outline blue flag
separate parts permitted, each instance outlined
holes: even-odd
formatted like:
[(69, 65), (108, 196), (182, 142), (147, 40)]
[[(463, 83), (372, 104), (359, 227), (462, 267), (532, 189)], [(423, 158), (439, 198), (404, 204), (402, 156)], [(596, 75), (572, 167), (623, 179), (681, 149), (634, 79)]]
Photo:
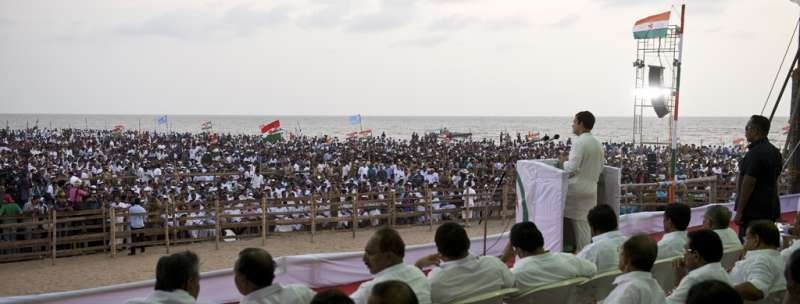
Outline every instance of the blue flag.
[(158, 118), (158, 124), (166, 124), (168, 123), (168, 119), (167, 115), (164, 115)]
[(360, 114), (356, 115), (350, 116), (348, 118), (349, 124), (353, 124), (353, 125), (362, 123), (361, 122), (361, 118)]

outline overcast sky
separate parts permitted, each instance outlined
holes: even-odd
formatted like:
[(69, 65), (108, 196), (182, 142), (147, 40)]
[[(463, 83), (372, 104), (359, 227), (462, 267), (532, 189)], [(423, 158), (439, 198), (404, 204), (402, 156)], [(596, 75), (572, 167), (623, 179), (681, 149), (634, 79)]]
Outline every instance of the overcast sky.
[[(474, 115), (567, 116), (586, 108), (602, 116), (632, 116), (635, 46), (630, 29), (638, 19), (670, 9), (675, 2), (666, 0), (309, 0), (241, 1), (160, 0), (138, 1), (109, 0), (83, 1), (0, 0), (0, 113), (183, 114), (302, 115)], [(680, 112), (687, 116), (743, 116), (760, 112), (797, 18), (800, 8), (788, 0), (688, 0)], [(788, 97), (777, 115), (788, 116)]]

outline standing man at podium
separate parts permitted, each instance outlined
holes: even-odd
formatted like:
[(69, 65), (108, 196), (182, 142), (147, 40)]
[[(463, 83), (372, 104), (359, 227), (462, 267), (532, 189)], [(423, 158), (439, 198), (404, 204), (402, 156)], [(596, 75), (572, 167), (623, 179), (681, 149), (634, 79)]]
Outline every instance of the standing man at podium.
[(594, 115), (588, 111), (582, 111), (575, 115), (572, 125), (573, 133), (577, 136), (568, 155), (562, 154), (560, 159), (563, 163), (563, 168), (568, 175), (568, 186), (564, 216), (564, 252), (579, 252), (582, 248), (590, 243), (591, 237), (591, 231), (587, 220), (587, 216), (590, 209), (597, 205), (597, 193), (598, 181), (605, 162), (603, 147), (599, 140), (591, 134), (595, 121)]

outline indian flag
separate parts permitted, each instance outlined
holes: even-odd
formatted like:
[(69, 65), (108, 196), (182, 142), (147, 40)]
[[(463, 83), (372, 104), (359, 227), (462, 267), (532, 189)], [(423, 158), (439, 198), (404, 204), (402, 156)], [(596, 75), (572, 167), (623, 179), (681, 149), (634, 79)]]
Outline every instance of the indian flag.
[(278, 120), (273, 121), (273, 122), (266, 124), (260, 126), (260, 130), (262, 134), (262, 139), (267, 141), (273, 143), (281, 139), (283, 131), (280, 127), (280, 121)]
[(633, 28), (634, 39), (640, 39), (661, 38), (666, 37), (670, 19), (670, 11), (654, 15), (653, 15), (637, 21)]

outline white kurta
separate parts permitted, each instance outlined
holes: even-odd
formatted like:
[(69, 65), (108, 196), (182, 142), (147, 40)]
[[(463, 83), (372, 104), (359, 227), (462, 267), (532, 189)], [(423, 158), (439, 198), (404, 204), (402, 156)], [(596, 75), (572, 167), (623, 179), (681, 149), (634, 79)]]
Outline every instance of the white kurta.
[(678, 256), (682, 256), (684, 251), (684, 246), (688, 240), (687, 231), (674, 231), (664, 235), (658, 243), (658, 253), (657, 260)]
[(529, 256), (518, 260), (511, 270), (515, 278), (515, 287), (522, 289), (527, 289), (540, 287), (548, 284), (579, 277), (591, 277), (598, 273), (595, 263), (568, 253), (554, 252), (548, 252), (540, 255)]
[(659, 283), (655, 280), (650, 272), (638, 271), (625, 273), (616, 277), (613, 283), (616, 286), (603, 302), (607, 304), (665, 304), (665, 295)]
[(746, 282), (748, 282), (761, 291), (765, 298), (771, 291), (786, 290), (786, 282), (784, 274), (785, 263), (781, 254), (777, 250), (771, 249), (758, 250), (748, 251), (743, 259), (736, 262), (730, 273), (731, 282), (733, 286)]
[(727, 252), (731, 251), (742, 250), (743, 246), (736, 232), (730, 228), (724, 229), (718, 229), (712, 230), (718, 234), (722, 242), (724, 251)]
[(477, 257), (471, 254), (462, 259), (442, 263), (440, 267), (432, 269), (428, 276), (431, 288), (431, 302), (436, 303), (448, 303), (473, 296), (506, 288), (514, 287), (514, 277), (506, 265), (496, 257), (488, 256)]
[(569, 174), (566, 207), (564, 213), (564, 217), (572, 219), (585, 220), (589, 210), (597, 204), (597, 188), (599, 177), (602, 171), (605, 160), (602, 146), (599, 140), (590, 133), (586, 132), (577, 137), (570, 150), (568, 161), (564, 163), (564, 170)]
[(730, 284), (729, 276), (720, 263), (716, 262), (717, 263), (710, 263), (691, 271), (683, 278), (678, 286), (667, 298), (667, 303), (672, 304), (684, 304), (687, 298), (689, 290), (696, 284), (709, 280), (718, 280)]
[(242, 304), (303, 304), (310, 303), (315, 294), (316, 293), (307, 287), (300, 285), (289, 285), (283, 286), (279, 284), (274, 284), (252, 292), (241, 299), (239, 303)]
[(382, 270), (374, 276), (373, 280), (362, 283), (356, 291), (350, 296), (356, 304), (366, 304), (373, 286), (378, 283), (391, 280), (398, 280), (404, 282), (409, 285), (416, 295), (420, 304), (431, 304), (430, 289), (430, 285), (427, 279), (420, 269), (414, 266), (406, 265), (401, 263)]
[(618, 269), (619, 257), (619, 250), (621, 246), (627, 239), (620, 231), (616, 230), (592, 237), (592, 243), (582, 249), (580, 253), (577, 256), (593, 262), (597, 267), (598, 274)]

